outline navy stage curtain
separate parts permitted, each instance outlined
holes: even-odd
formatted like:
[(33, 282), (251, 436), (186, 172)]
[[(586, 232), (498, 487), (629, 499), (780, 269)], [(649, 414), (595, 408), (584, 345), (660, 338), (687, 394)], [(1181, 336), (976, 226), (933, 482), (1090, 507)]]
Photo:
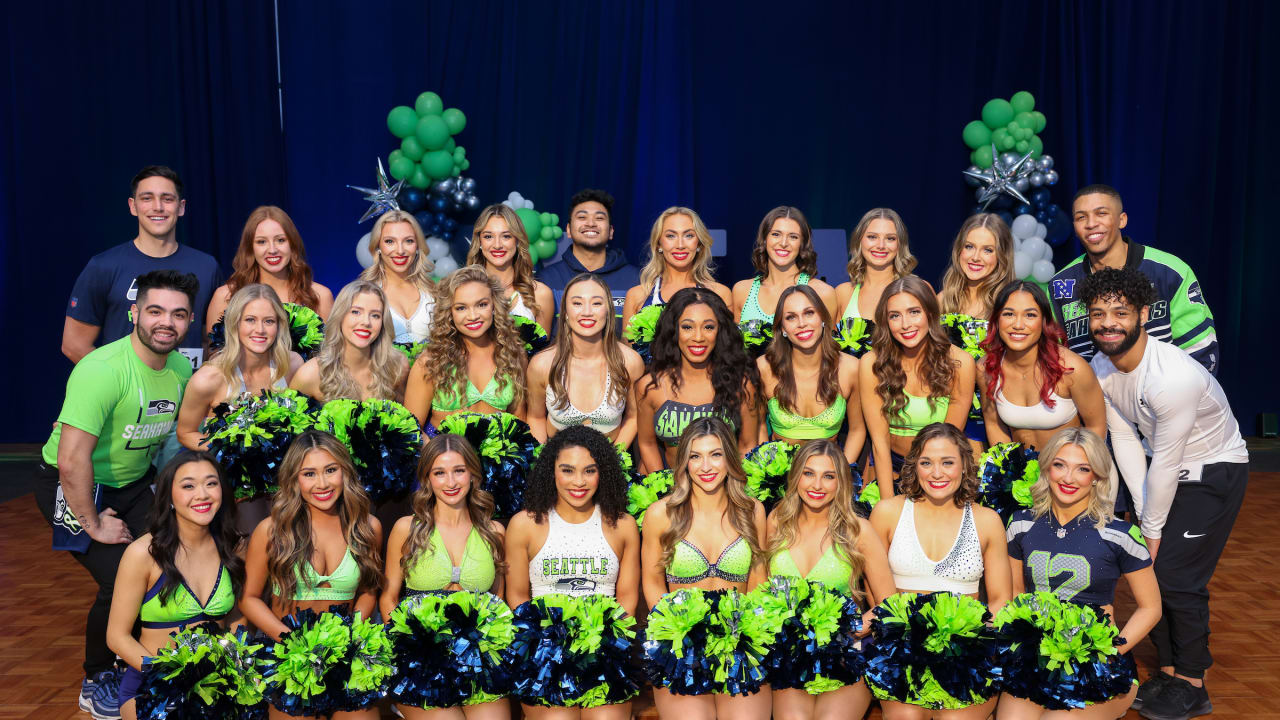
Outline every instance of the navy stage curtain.
[[(959, 131), (989, 97), (1030, 89), (1050, 122), (1042, 137), (1062, 176), (1053, 200), (1067, 208), (1075, 186), (1106, 181), (1122, 190), (1133, 238), (1177, 254), (1194, 267), (1217, 318), (1224, 383), (1247, 433), (1256, 411), (1280, 406), (1280, 385), (1271, 380), (1268, 358), (1277, 346), (1263, 312), (1279, 257), (1269, 236), (1280, 153), (1271, 124), (1277, 113), (1277, 7), (1267, 2), (832, 3), (722, 2), (517, 2), (513, 0), (320, 2), (279, 0), (284, 132), (279, 127), (272, 6), (268, 3), (145, 3), (135, 12), (56, 2), (9, 11), (8, 108), (0, 117), (6, 148), (0, 167), (0, 219), (6, 232), (3, 336), (31, 343), (31, 351), (7, 354), (25, 412), (0, 419), (0, 440), (40, 440), (55, 412), (69, 365), (57, 355), (63, 305), (73, 277), (91, 254), (133, 233), (123, 201), (129, 175), (146, 162), (169, 162), (188, 178), (190, 203), (181, 238), (228, 262), (244, 216), (254, 205), (272, 201), (289, 209), (303, 233), (320, 280), (336, 289), (357, 274), (353, 255), (363, 204), (344, 184), (369, 184), (376, 159), (396, 146), (385, 126), (386, 111), (430, 88), (469, 116), (462, 136), (482, 198), (493, 202), (516, 190), (563, 218), (568, 195), (585, 186), (605, 187), (616, 195), (617, 241), (642, 262), (653, 217), (673, 203), (697, 208), (709, 226), (727, 229), (731, 248), (718, 273), (728, 284), (751, 273), (747, 251), (760, 217), (775, 204), (796, 204), (820, 227), (850, 228), (867, 208), (888, 204), (904, 214), (922, 275), (936, 284), (956, 228), (973, 204), (958, 172), (968, 164)], [(1080, 252), (1074, 241), (1057, 252), (1058, 265)]]

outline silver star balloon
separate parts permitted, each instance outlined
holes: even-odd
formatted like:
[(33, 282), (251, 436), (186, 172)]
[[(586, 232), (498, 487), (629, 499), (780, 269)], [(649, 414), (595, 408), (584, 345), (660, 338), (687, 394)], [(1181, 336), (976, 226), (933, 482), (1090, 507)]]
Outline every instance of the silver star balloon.
[(396, 197), (404, 184), (403, 180), (397, 182), (393, 185), (390, 185), (380, 157), (377, 164), (377, 189), (348, 185), (347, 187), (356, 190), (365, 194), (364, 199), (372, 204), (369, 207), (357, 222), (362, 223), (385, 212), (392, 210), (400, 210)]
[(1030, 173), (1031, 167), (1028, 162), (1033, 154), (1029, 151), (1010, 167), (1002, 167), (1000, 156), (993, 142), (992, 147), (993, 156), (992, 175), (968, 169), (964, 170), (963, 174), (987, 186), (977, 200), (982, 204), (984, 211), (1002, 193), (1008, 194), (1024, 204), (1031, 204), (1015, 186), (1016, 181), (1021, 177)]

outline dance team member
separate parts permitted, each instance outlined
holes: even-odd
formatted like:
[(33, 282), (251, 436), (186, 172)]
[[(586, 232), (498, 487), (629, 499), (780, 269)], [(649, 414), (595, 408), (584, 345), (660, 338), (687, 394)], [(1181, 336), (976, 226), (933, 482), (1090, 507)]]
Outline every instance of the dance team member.
[(962, 429), (965, 424), (974, 389), (974, 361), (968, 354), (951, 344), (940, 324), (936, 297), (926, 282), (912, 274), (890, 283), (885, 290), (876, 309), (872, 349), (859, 360), (859, 380), (862, 409), (871, 445), (874, 476), (885, 499), (895, 492), (893, 478), (914, 438), (923, 428), (931, 424), (945, 422)]
[[(831, 440), (812, 440), (801, 446), (793, 460), (785, 495), (768, 518), (769, 575), (799, 578), (819, 584), (860, 601), (865, 609), (896, 592), (884, 545), (869, 522), (853, 513), (853, 483), (847, 458)], [(864, 681), (815, 694), (802, 687), (779, 688), (780, 680), (773, 680), (773, 717), (781, 720), (861, 718), (872, 700)], [(779, 648), (802, 661), (804, 648)], [(838, 670), (824, 666), (815, 674), (832, 675)], [(869, 632), (870, 613), (866, 614), (861, 636)]]
[(796, 444), (812, 439), (834, 439), (847, 421), (848, 429), (843, 448), (848, 463), (856, 463), (864, 445), (866, 433), (858, 387), (859, 359), (839, 351), (830, 331), (831, 318), (819, 295), (812, 287), (797, 285), (783, 290), (778, 301), (780, 311), (773, 321), (774, 340), (764, 354), (756, 362), (761, 378), (762, 395), (766, 402), (768, 425), (773, 439), (782, 439)]
[(752, 262), (757, 274), (753, 279), (740, 281), (733, 286), (733, 306), (739, 323), (759, 321), (767, 325), (773, 324), (781, 293), (789, 287), (808, 285), (817, 292), (830, 317), (836, 316), (837, 310), (835, 289), (817, 277), (817, 255), (812, 245), (810, 225), (799, 208), (780, 206), (766, 214), (759, 227), (755, 246), (752, 252)]
[[(579, 598), (595, 595), (614, 598), (625, 614), (634, 617), (640, 590), (640, 536), (634, 519), (626, 513), (626, 481), (618, 461), (616, 450), (604, 435), (588, 427), (574, 425), (552, 436), (543, 448), (526, 493), (525, 510), (511, 519), (506, 535), (506, 590), (508, 604), (520, 614), (521, 605), (556, 594)], [(625, 720), (630, 717), (630, 700), (585, 708), (546, 705), (549, 694), (562, 692), (560, 688), (538, 687), (535, 682), (521, 697), (521, 709), (528, 718), (603, 718)], [(572, 665), (586, 668), (591, 674), (573, 679), (588, 691), (599, 684), (599, 675), (619, 673), (619, 658), (600, 652), (598, 657), (562, 647), (563, 654), (574, 656)], [(528, 659), (518, 667), (517, 682), (531, 680), (539, 671)]]
[[(655, 602), (683, 588), (697, 588), (714, 592), (712, 598), (726, 590), (742, 593), (759, 584), (766, 576), (764, 548), (766, 520), (763, 504), (747, 495), (746, 480), (733, 431), (723, 420), (711, 416), (692, 421), (681, 436), (676, 456), (674, 486), (670, 494), (656, 501), (645, 513), (642, 560), (642, 580), (646, 601)], [(673, 692), (669, 686), (675, 678), (664, 677), (654, 688), (654, 700), (661, 717), (734, 718), (769, 719), (771, 711), (771, 692), (766, 682), (749, 695), (733, 695), (724, 690), (692, 695)], [(690, 653), (706, 652), (706, 648), (687, 648)], [(705, 686), (715, 684), (705, 677)], [(701, 622), (714, 622), (710, 616)]]
[[(1248, 477), (1248, 450), (1220, 383), (1191, 355), (1173, 344), (1156, 341), (1145, 329), (1158, 296), (1149, 279), (1135, 269), (1120, 270), (1104, 269), (1092, 273), (1080, 286), (1080, 300), (1088, 309), (1091, 332), (1099, 352), (1091, 362), (1107, 401), (1107, 423), (1118, 465), (1134, 499), (1141, 528), (1152, 557), (1161, 592), (1162, 618), (1150, 635), (1156, 647), (1160, 669), (1137, 693), (1144, 717), (1160, 720), (1206, 714), (1213, 708), (1202, 678), (1213, 660), (1209, 651), (1209, 584), (1243, 501)], [(1149, 465), (1142, 441), (1151, 449)]]
[[(241, 538), (237, 531), (236, 508), (230, 486), (213, 457), (208, 452), (183, 449), (158, 473), (148, 532), (128, 545), (121, 559), (116, 578), (107, 630), (107, 645), (127, 663), (119, 691), (121, 717), (136, 720), (135, 698), (142, 683), (144, 662), (170, 643), (170, 634), (197, 623), (221, 620), (233, 610), (245, 578), (244, 563), (239, 554)], [(141, 622), (140, 636), (133, 637), (134, 623)]]
[(496, 203), (482, 210), (474, 225), (471, 246), (466, 259), (467, 265), (478, 265), (497, 281), (501, 290), (500, 296), (508, 303), (510, 316), (523, 316), (534, 321), (545, 330), (550, 329), (555, 310), (554, 297), (549, 287), (534, 278), (532, 257), (529, 248), (529, 239), (522, 222), (511, 207)]
[[(1001, 695), (997, 715), (999, 720), (1031, 720), (1062, 716), (1111, 720), (1125, 715), (1137, 692), (1136, 672), (1130, 651), (1149, 633), (1161, 616), (1160, 594), (1149, 553), (1137, 528), (1112, 516), (1108, 449), (1100, 436), (1085, 428), (1070, 427), (1060, 430), (1041, 446), (1040, 475), (1032, 489), (1033, 507), (1017, 511), (1008, 526), (1007, 542), (1012, 572), (1013, 593), (1050, 592), (1062, 600), (1101, 608), (1108, 622), (1114, 622), (1114, 591), (1122, 576), (1133, 592), (1137, 607), (1118, 633), (1125, 642), (1117, 647), (1120, 655), (1114, 662), (1126, 667), (1134, 682), (1130, 690), (1107, 701), (1061, 715), (1051, 713), (1034, 701), (1005, 692)], [(1038, 690), (1054, 695), (1052, 688)]]
[(305, 248), (296, 226), (285, 211), (276, 206), (261, 206), (252, 211), (246, 221), (232, 265), (233, 271), (228, 281), (214, 292), (205, 319), (205, 334), (209, 333), (215, 323), (222, 319), (232, 296), (243, 287), (255, 283), (267, 284), (283, 302), (305, 306), (315, 311), (322, 320), (327, 319), (334, 303), (333, 295), (327, 287), (313, 281), (313, 271), (307, 262)]
[[(882, 499), (872, 510), (871, 524), (888, 550), (888, 560), (898, 592), (917, 593), (950, 592), (976, 598), (982, 584), (989, 610), (996, 613), (1011, 597), (1011, 576), (1003, 522), (994, 511), (976, 504), (979, 485), (977, 467), (963, 432), (951, 423), (934, 423), (923, 428), (914, 438), (905, 460), (899, 484), (902, 494)], [(882, 711), (888, 720), (903, 718), (987, 718), (994, 709), (996, 698), (974, 704), (967, 698), (949, 698), (948, 708), (930, 708), (914, 698), (890, 699), (887, 692), (869, 681), (872, 691), (881, 701)]]
[(650, 259), (640, 273), (639, 284), (629, 289), (626, 295), (622, 317), (624, 331), (634, 315), (645, 307), (667, 304), (679, 290), (693, 287), (707, 289), (719, 297), (728, 308), (733, 306), (732, 294), (728, 287), (714, 280), (711, 261), (712, 237), (696, 212), (688, 208), (672, 206), (661, 213), (652, 226), (649, 243)]
[(404, 398), (409, 365), (404, 355), (394, 348), (391, 329), (386, 326), (386, 297), (379, 287), (365, 280), (356, 280), (344, 287), (333, 304), (333, 310), (325, 326), (325, 336), (318, 355), (305, 362), (295, 375), (289, 386), (323, 403), (338, 398), (361, 400), (373, 398), (400, 401)]
[(500, 283), (476, 264), (458, 269), (441, 282), (429, 344), (411, 368), (404, 404), (422, 424), (437, 427), (444, 418), (456, 412), (507, 412), (523, 419), (525, 412), (525, 351), (523, 343), (512, 325)]
[(360, 279), (370, 282), (382, 289), (387, 301), (387, 310), (392, 321), (394, 343), (414, 343), (424, 341), (429, 335), (435, 302), (430, 274), (435, 264), (426, 256), (424, 235), (416, 219), (408, 212), (393, 210), (382, 214), (375, 222), (370, 234), (368, 249), (375, 263), (361, 273)]
[(906, 226), (896, 211), (888, 208), (876, 208), (865, 213), (851, 234), (850, 255), (847, 270), (850, 280), (836, 287), (837, 307), (843, 307), (840, 319), (858, 318), (873, 319), (883, 293), (890, 283), (911, 274), (919, 261), (911, 254)]
[(716, 294), (703, 288), (685, 288), (675, 294), (659, 320), (652, 345), (653, 359), (648, 372), (637, 381), (638, 425), (638, 443), (642, 472), (652, 472), (675, 466), (676, 448), (690, 423), (699, 418), (715, 415), (724, 418), (736, 432), (738, 446), (750, 448), (758, 442), (759, 410), (758, 406), (759, 380), (757, 368), (747, 357), (741, 336), (728, 308)]
[(618, 339), (609, 286), (598, 276), (584, 272), (570, 280), (563, 289), (560, 321), (553, 346), (541, 352), (530, 361), (528, 371), (528, 420), (534, 436), (542, 441), (569, 426), (586, 425), (604, 434), (619, 447), (629, 448), (636, 436), (636, 418), (635, 379), (644, 374), (643, 361), (633, 349)]

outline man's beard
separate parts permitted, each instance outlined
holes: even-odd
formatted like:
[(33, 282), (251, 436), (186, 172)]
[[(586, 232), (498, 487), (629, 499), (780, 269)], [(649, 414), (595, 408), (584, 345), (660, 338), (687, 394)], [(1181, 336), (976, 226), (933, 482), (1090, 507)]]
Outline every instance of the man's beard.
[(1093, 334), (1092, 338), (1096, 348), (1105, 355), (1112, 357), (1124, 354), (1136, 344), (1141, 332), (1141, 328), (1136, 326), (1131, 331), (1123, 328), (1104, 328), (1111, 331), (1118, 330), (1124, 333), (1123, 339), (1117, 342), (1103, 342), (1097, 338), (1097, 334), (1105, 329), (1101, 329)]
[[(155, 340), (153, 336), (153, 331), (146, 329), (143, 325), (139, 324), (137, 328), (139, 340), (145, 347), (158, 354), (163, 355), (173, 351), (182, 342), (185, 337), (185, 333), (179, 334), (175, 332), (172, 343), (166, 346)], [(165, 329), (174, 330), (171, 326)]]

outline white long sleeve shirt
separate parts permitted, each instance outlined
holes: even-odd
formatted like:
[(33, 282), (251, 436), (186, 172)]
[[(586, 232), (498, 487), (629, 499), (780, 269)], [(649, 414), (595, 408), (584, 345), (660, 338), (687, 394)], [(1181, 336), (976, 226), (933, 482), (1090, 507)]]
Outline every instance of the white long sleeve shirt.
[[(1221, 462), (1248, 463), (1247, 448), (1226, 397), (1218, 381), (1181, 348), (1148, 337), (1142, 360), (1132, 372), (1120, 372), (1106, 355), (1098, 353), (1090, 363), (1102, 387), (1106, 403), (1108, 427), (1117, 463), (1134, 499), (1144, 536), (1159, 539), (1180, 482), (1200, 482), (1202, 466)], [(1150, 449), (1151, 461), (1148, 467), (1143, 440)]]

